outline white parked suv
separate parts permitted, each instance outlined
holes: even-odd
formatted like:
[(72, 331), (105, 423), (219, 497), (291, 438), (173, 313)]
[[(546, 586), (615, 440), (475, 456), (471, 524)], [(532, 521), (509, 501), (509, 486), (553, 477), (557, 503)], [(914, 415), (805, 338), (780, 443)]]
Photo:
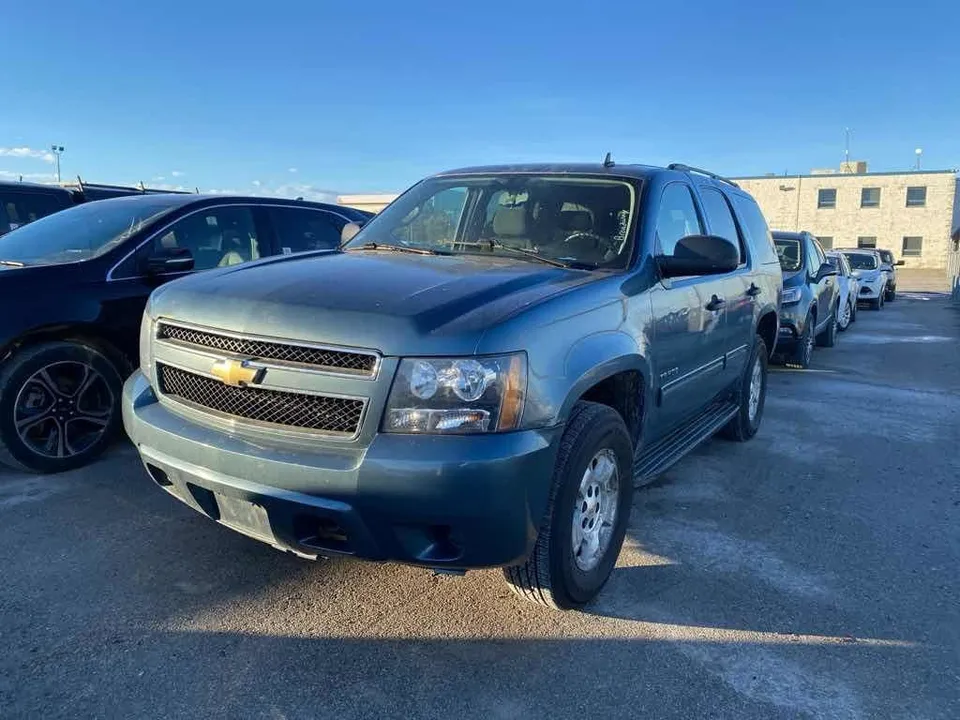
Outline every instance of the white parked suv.
[(874, 310), (879, 310), (884, 306), (888, 274), (881, 269), (882, 262), (880, 255), (876, 250), (868, 249), (841, 249), (840, 252), (847, 258), (854, 276), (858, 278), (860, 286), (857, 298), (859, 303), (867, 303)]

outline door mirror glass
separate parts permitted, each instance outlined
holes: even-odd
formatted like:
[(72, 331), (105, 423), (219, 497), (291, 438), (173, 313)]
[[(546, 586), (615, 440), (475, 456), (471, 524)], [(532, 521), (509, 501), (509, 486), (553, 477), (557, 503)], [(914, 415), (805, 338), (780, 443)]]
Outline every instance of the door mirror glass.
[(823, 263), (820, 267), (816, 277), (817, 281), (821, 280), (827, 277), (834, 276), (838, 274), (837, 268), (832, 265), (828, 263)]
[(341, 246), (343, 246), (355, 237), (361, 228), (360, 224), (353, 222), (345, 224), (341, 232)]
[(896, 266), (904, 266), (905, 262), (904, 260), (900, 260), (895, 263)]
[(183, 248), (163, 248), (147, 258), (145, 264), (145, 273), (152, 276), (190, 271), (194, 269), (194, 259), (189, 249)]
[(739, 264), (740, 254), (739, 246), (718, 235), (687, 235), (678, 240), (671, 255), (660, 255), (656, 259), (663, 277), (694, 276), (729, 273), (736, 270)]

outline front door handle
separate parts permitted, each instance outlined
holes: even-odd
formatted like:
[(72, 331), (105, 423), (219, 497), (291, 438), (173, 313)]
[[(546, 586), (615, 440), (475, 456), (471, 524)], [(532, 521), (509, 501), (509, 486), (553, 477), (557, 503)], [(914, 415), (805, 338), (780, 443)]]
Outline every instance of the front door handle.
[(714, 294), (709, 302), (705, 306), (708, 311), (717, 311), (725, 306), (725, 300), (715, 294)]
[(762, 292), (760, 287), (753, 283), (751, 283), (750, 287), (746, 290), (746, 295), (750, 297), (755, 297)]

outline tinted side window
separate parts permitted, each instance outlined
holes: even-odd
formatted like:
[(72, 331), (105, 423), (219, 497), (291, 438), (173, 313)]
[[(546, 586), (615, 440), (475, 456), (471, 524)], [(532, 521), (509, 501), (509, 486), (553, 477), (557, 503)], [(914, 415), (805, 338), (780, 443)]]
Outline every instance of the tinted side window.
[(22, 192), (13, 192), (3, 198), (4, 213), (8, 224), (8, 229), (12, 230), (63, 209), (68, 205), (58, 196), (50, 194)]
[(273, 207), (270, 211), (277, 237), (279, 251), (284, 254), (313, 250), (337, 248), (340, 243), (342, 230), (347, 221), (333, 213), (305, 208)]
[(689, 235), (702, 234), (703, 230), (689, 187), (681, 183), (671, 183), (664, 188), (657, 219), (657, 233), (661, 252), (665, 255), (672, 255), (677, 242), (682, 238)]
[(825, 257), (823, 252), (820, 248), (818, 243), (807, 236), (806, 243), (806, 254), (807, 268), (810, 274), (814, 275), (818, 272), (820, 267), (825, 261)]
[(253, 216), (250, 207), (230, 206), (197, 211), (176, 222), (153, 241), (152, 249), (155, 253), (164, 249), (185, 248), (193, 254), (195, 271), (237, 264), (260, 257), (260, 248)]
[(740, 220), (740, 224), (743, 229), (755, 260), (764, 263), (778, 263), (778, 257), (769, 228), (759, 207), (753, 199), (739, 194), (734, 194), (732, 199), (734, 207)]
[(720, 191), (712, 188), (703, 188), (700, 193), (707, 219), (711, 229), (711, 233), (727, 239), (739, 247), (741, 264), (746, 261), (746, 253), (738, 229), (728, 202)]

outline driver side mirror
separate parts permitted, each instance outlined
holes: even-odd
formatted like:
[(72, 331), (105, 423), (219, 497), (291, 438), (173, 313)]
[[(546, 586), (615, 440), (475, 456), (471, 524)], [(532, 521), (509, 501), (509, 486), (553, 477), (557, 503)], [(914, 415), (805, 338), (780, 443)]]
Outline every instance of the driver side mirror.
[(711, 235), (689, 235), (678, 240), (672, 255), (660, 255), (655, 258), (663, 278), (686, 276), (696, 276), (728, 273), (737, 269), (740, 261), (740, 252), (738, 247), (725, 238)]
[(345, 224), (341, 232), (341, 239), (340, 246), (342, 247), (355, 237), (361, 228), (361, 223), (353, 222)]
[(895, 266), (904, 266), (905, 262), (904, 260), (898, 260), (897, 262), (896, 260)]
[(161, 250), (148, 257), (145, 262), (145, 273), (152, 276), (190, 271), (194, 269), (194, 259), (189, 249), (185, 248), (171, 248)]
[(827, 277), (839, 275), (836, 267), (828, 263), (823, 263), (818, 270), (816, 277), (816, 281), (819, 281)]

